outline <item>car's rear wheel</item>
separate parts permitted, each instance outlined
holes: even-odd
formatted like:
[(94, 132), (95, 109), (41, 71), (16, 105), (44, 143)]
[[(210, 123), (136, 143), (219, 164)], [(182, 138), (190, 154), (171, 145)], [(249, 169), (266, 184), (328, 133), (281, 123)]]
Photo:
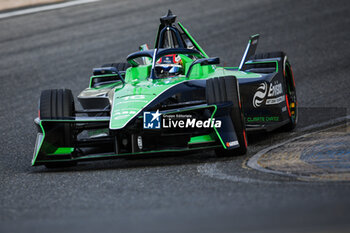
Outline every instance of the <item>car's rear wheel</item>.
[(293, 130), (296, 126), (298, 119), (298, 108), (297, 101), (296, 90), (293, 72), (290, 64), (287, 58), (287, 56), (285, 56), (283, 60), (283, 73), (286, 86), (286, 105), (289, 117), (289, 123), (283, 128), (287, 131)]
[(210, 79), (207, 80), (206, 89), (206, 96), (208, 104), (212, 104), (224, 102), (228, 102), (229, 101), (233, 103), (233, 107), (230, 113), (230, 115), (237, 137), (239, 143), (239, 147), (234, 149), (230, 149), (230, 150), (222, 148), (216, 150), (216, 154), (219, 156), (226, 156), (241, 155), (246, 154), (247, 150), (247, 141), (245, 124), (243, 110), (242, 105), (240, 101), (239, 90), (239, 85), (236, 77), (232, 76), (225, 76), (227, 77), (222, 77)]
[(296, 126), (298, 119), (298, 111), (296, 91), (295, 82), (293, 73), (292, 68), (285, 53), (281, 51), (276, 51), (278, 52), (272, 52), (257, 54), (251, 57), (250, 59), (256, 60), (261, 59), (278, 58), (280, 59), (279, 66), (280, 67), (282, 67), (282, 73), (284, 80), (285, 94), (286, 106), (288, 114), (289, 120), (288, 124), (287, 124), (282, 128), (287, 131), (293, 130)]
[[(40, 119), (60, 120), (75, 116), (74, 99), (71, 90), (67, 89), (52, 89), (48, 90), (41, 91), (39, 106), (39, 115)], [(74, 147), (74, 130), (72, 124), (66, 123), (58, 123), (55, 125), (54, 134), (49, 136), (56, 147)], [(74, 165), (77, 163), (69, 161), (70, 162), (63, 162), (49, 163), (45, 164), (46, 167), (51, 168), (70, 166)]]

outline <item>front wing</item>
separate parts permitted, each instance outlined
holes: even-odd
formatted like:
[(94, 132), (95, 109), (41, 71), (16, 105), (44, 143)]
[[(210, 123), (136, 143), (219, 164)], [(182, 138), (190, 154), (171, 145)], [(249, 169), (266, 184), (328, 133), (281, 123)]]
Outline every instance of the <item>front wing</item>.
[[(228, 102), (212, 105), (204, 104), (181, 108), (161, 111), (161, 115), (198, 113), (202, 115), (209, 114), (210, 120), (219, 120), (223, 123), (219, 129), (215, 127), (207, 129), (173, 129), (147, 130), (142, 128), (143, 118), (143, 114), (139, 115), (122, 130), (109, 130), (109, 125), (110, 117), (75, 117), (63, 119), (35, 119), (38, 130), (32, 163), (33, 166), (51, 163), (69, 161), (82, 161), (117, 158), (135, 155), (147, 155), (163, 153), (189, 152), (197, 150), (202, 150), (219, 148), (232, 149), (239, 147), (236, 134), (230, 117), (229, 112), (232, 107), (232, 102)], [(73, 140), (71, 145), (60, 145), (57, 136), (59, 132), (67, 128), (67, 124), (71, 127), (72, 137)], [(140, 137), (142, 141), (140, 147)]]

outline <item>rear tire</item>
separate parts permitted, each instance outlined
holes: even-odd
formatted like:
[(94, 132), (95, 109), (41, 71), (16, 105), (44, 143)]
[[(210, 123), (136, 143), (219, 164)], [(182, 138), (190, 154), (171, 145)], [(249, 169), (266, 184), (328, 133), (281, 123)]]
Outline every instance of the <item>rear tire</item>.
[(247, 144), (246, 131), (243, 111), (242, 106), (240, 101), (239, 90), (239, 85), (236, 77), (232, 76), (226, 76), (228, 77), (223, 77), (208, 79), (206, 85), (206, 96), (208, 104), (212, 104), (229, 101), (233, 102), (233, 107), (230, 113), (231, 118), (237, 137), (240, 146), (237, 148), (229, 150), (222, 148), (218, 149), (215, 151), (218, 156), (227, 156), (242, 155), (246, 154), (247, 150)]
[(289, 123), (282, 127), (282, 129), (286, 131), (290, 131), (294, 129), (296, 127), (298, 119), (298, 111), (296, 91), (295, 82), (293, 73), (292, 68), (285, 53), (281, 51), (276, 51), (278, 52), (273, 52), (257, 54), (251, 57), (250, 59), (254, 60), (263, 59), (276, 58), (280, 58), (280, 61), (279, 66), (282, 67), (282, 74), (284, 78), (284, 84), (286, 96), (286, 105), (288, 113), (289, 119)]
[[(39, 115), (40, 119), (65, 119), (68, 117), (74, 117), (75, 115), (74, 99), (71, 90), (67, 89), (52, 89), (48, 90), (41, 91), (39, 106)], [(59, 147), (74, 147), (74, 130), (72, 124), (60, 124), (58, 123), (53, 136), (54, 138), (55, 145)], [(68, 161), (70, 162), (64, 162), (52, 163), (44, 164), (48, 168), (53, 168), (69, 166), (76, 165), (76, 162)]]
[(288, 60), (287, 56), (284, 56), (283, 61), (283, 72), (286, 88), (286, 103), (290, 122), (282, 128), (286, 131), (290, 131), (294, 129), (296, 127), (298, 120), (298, 110), (297, 99), (295, 83), (294, 76), (291, 65), (290, 64)]

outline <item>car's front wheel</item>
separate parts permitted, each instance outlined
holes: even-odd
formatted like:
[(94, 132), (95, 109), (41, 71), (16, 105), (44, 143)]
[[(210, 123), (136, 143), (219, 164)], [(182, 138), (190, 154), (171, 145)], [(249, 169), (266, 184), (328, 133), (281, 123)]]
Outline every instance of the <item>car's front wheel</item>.
[[(39, 104), (39, 118), (43, 120), (63, 120), (75, 116), (74, 99), (71, 90), (67, 89), (51, 89), (49, 90), (45, 90), (41, 92)], [(72, 124), (68, 123), (57, 123), (51, 134), (47, 136), (54, 145), (56, 147), (74, 147), (74, 130)], [(44, 165), (49, 168), (53, 168), (71, 166), (76, 164), (76, 162), (62, 162), (48, 163)]]

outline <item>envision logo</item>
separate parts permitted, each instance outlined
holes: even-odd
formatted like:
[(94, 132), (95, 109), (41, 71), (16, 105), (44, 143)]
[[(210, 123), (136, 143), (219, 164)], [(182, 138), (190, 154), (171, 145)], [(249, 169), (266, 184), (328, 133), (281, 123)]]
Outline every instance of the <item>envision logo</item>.
[[(259, 85), (253, 98), (253, 106), (256, 108), (261, 106), (267, 96), (266, 104), (265, 102), (266, 105), (271, 105), (280, 103), (284, 101), (284, 100), (283, 96), (279, 96), (283, 94), (282, 84), (277, 82), (273, 83), (275, 84), (270, 83), (270, 85), (268, 89), (268, 85), (265, 81)], [(269, 98), (272, 97), (276, 97), (274, 96), (278, 96), (280, 97), (274, 98)]]
[(256, 92), (253, 98), (253, 105), (255, 108), (260, 107), (267, 93), (267, 83), (263, 82), (265, 83), (261, 83), (259, 87), (258, 87)]

